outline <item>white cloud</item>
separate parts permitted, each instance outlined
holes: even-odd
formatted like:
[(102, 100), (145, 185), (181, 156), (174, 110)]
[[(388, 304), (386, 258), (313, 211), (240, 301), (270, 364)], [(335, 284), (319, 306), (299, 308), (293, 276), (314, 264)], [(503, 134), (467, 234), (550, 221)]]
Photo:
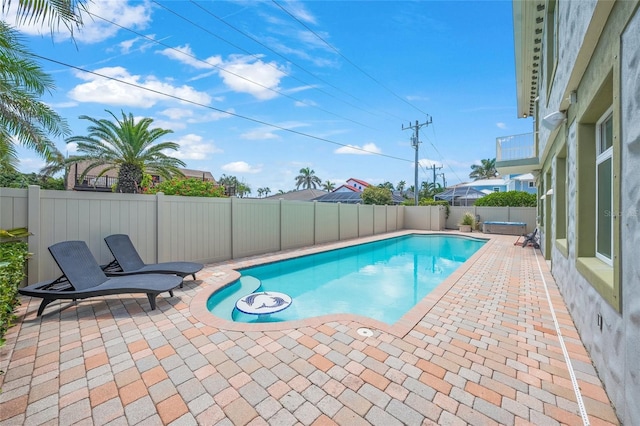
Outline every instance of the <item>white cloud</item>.
[(279, 136), (275, 132), (277, 129), (270, 127), (261, 127), (245, 132), (240, 135), (240, 138), (248, 140), (262, 140), (279, 139)]
[[(174, 100), (162, 94), (167, 94), (188, 101), (200, 104), (208, 104), (212, 98), (207, 94), (196, 90), (189, 86), (176, 86), (159, 80), (153, 76), (132, 75), (124, 67), (107, 67), (96, 70), (95, 72), (106, 77), (82, 72), (76, 72), (76, 77), (86, 81), (73, 88), (69, 93), (70, 98), (79, 102), (95, 102), (103, 104), (119, 106), (129, 106), (149, 108), (161, 101)], [(125, 84), (115, 80), (120, 80), (131, 84)]]
[(334, 153), (339, 154), (347, 154), (364, 155), (379, 154), (383, 151), (373, 143), (368, 143), (360, 147), (356, 145), (349, 145), (341, 147), (335, 150)]
[(298, 19), (307, 23), (316, 24), (316, 18), (305, 8), (303, 3), (299, 2), (287, 2), (285, 7), (290, 14), (294, 15)]
[(40, 158), (32, 157), (19, 157), (19, 168), (21, 172), (26, 173), (38, 173), (40, 169), (42, 169), (46, 164), (46, 162)]
[(78, 152), (77, 149), (78, 145), (74, 142), (71, 142), (66, 144), (66, 152), (69, 154), (74, 154)]
[(233, 173), (246, 173), (253, 174), (258, 173), (262, 171), (262, 166), (260, 165), (254, 167), (243, 161), (237, 161), (239, 162), (234, 162), (223, 165), (221, 168), (223, 171)]
[(208, 159), (210, 155), (223, 152), (220, 148), (216, 147), (212, 141), (204, 141), (202, 136), (194, 134), (188, 134), (176, 141), (180, 146), (179, 151), (173, 151), (169, 154), (183, 160), (203, 160)]
[[(141, 30), (146, 28), (151, 20), (151, 9), (148, 1), (138, 2), (131, 4), (127, 1), (117, 0), (102, 0), (94, 2), (85, 2), (89, 14), (83, 11), (81, 14), (83, 23), (79, 28), (74, 28), (73, 34), (75, 41), (89, 44), (98, 43), (108, 39), (116, 35), (121, 27)], [(49, 36), (52, 32), (47, 20), (42, 24), (40, 20), (29, 25), (20, 25), (19, 30), (27, 34)], [(70, 38), (71, 34), (64, 24), (60, 24), (53, 33), (55, 40), (65, 40)], [(13, 6), (7, 15), (2, 17), (6, 22), (15, 23), (15, 12), (17, 7)]]
[(225, 111), (220, 111), (212, 110), (200, 115), (196, 115), (188, 120), (186, 121), (191, 124), (198, 123), (203, 123), (210, 122), (232, 117), (235, 113), (235, 109), (230, 108)]
[(212, 69), (222, 64), (222, 60), (220, 56), (212, 56), (202, 60), (198, 59), (194, 52), (188, 44), (183, 46), (179, 46), (174, 48), (169, 48), (159, 51), (160, 54), (196, 69)]
[(269, 100), (279, 95), (275, 92), (280, 89), (279, 85), (281, 80), (285, 73), (275, 62), (268, 63), (246, 56), (235, 55), (231, 57), (229, 62), (225, 62), (222, 66), (223, 70), (219, 73), (225, 85), (234, 91), (249, 94), (260, 100)]
[(235, 113), (235, 111), (232, 107), (225, 112), (221, 111), (211, 110), (199, 114), (190, 109), (184, 108), (168, 108), (161, 111), (158, 114), (168, 117), (172, 120), (179, 121), (183, 128), (185, 123), (193, 124), (198, 123), (204, 123), (221, 120), (222, 119), (232, 117), (231, 113)]
[(173, 120), (180, 120), (194, 116), (193, 115), (193, 111), (185, 108), (168, 108), (161, 111), (158, 114), (166, 116)]
[(230, 55), (225, 61), (219, 56), (212, 56), (203, 60), (199, 60), (189, 45), (185, 45), (175, 48), (163, 50), (159, 52), (169, 58), (198, 70), (210, 70), (212, 71), (193, 78), (199, 80), (217, 73), (228, 88), (235, 92), (249, 94), (260, 100), (269, 100), (279, 95), (275, 92), (280, 90), (280, 81), (286, 74), (283, 67), (274, 62), (267, 63), (253, 56), (243, 55)]
[(496, 123), (496, 126), (501, 129), (507, 129), (507, 127), (506, 123), (501, 122), (497, 122), (499, 123)]

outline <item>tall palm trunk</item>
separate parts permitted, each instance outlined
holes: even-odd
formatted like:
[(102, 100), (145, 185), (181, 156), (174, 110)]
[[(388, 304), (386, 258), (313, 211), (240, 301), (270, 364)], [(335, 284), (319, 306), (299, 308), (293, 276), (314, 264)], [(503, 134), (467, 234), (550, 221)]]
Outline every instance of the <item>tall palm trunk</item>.
[(141, 168), (135, 165), (125, 163), (121, 165), (118, 175), (118, 183), (116, 188), (116, 192), (127, 193), (137, 193), (141, 182), (143, 177), (143, 173)]

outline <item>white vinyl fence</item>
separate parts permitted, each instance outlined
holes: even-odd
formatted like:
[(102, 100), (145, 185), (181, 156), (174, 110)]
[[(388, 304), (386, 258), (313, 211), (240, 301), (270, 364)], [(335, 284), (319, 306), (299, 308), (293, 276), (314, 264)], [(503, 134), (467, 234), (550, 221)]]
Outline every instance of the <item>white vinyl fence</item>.
[(32, 236), (28, 237), (29, 250), (32, 255), (28, 263), (28, 284), (55, 278), (61, 274), (46, 248), (57, 242), (69, 240), (84, 240), (100, 264), (107, 264), (113, 259), (103, 239), (110, 234), (121, 233), (128, 234), (145, 262), (150, 263), (181, 260), (209, 263), (307, 246), (380, 234), (405, 229), (432, 230), (445, 230), (445, 211), (443, 207), (418, 207), (361, 205), (258, 199), (184, 197), (178, 196), (104, 193), (42, 190), (36, 185), (25, 189), (0, 188), (0, 229), (8, 229), (27, 226)]
[(497, 207), (455, 206), (450, 208), (450, 214), (446, 221), (446, 229), (457, 229), (460, 222), (465, 212), (469, 212), (479, 219), (480, 223), (489, 221), (512, 222), (521, 222), (526, 223), (526, 233), (533, 232), (537, 225), (537, 209), (534, 207)]

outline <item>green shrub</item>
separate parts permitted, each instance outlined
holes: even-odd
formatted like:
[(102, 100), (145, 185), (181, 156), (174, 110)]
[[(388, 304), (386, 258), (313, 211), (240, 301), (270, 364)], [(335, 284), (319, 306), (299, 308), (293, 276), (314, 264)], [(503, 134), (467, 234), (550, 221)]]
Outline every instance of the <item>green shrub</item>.
[(28, 255), (28, 247), (26, 242), (8, 242), (0, 243), (0, 347), (5, 343), (4, 336), (8, 328), (12, 326), (16, 318), (14, 314), (15, 308), (19, 303), (17, 292), (18, 286), (25, 276), (25, 265)]
[(468, 225), (472, 227), (474, 227), (475, 222), (475, 218), (473, 214), (470, 212), (465, 212), (461, 219), (460, 225)]
[(497, 207), (495, 206), (504, 207), (508, 206), (511, 207), (537, 207), (537, 195), (522, 191), (508, 191), (506, 192), (496, 192), (485, 196), (479, 199), (475, 202), (475, 206)]
[(392, 194), (390, 189), (370, 186), (363, 190), (361, 196), (363, 200), (364, 204), (383, 205), (393, 205)]
[(153, 187), (143, 188), (143, 193), (148, 194), (155, 194), (159, 192), (162, 192), (167, 195), (176, 195), (198, 197), (225, 197), (224, 188), (216, 185), (210, 181), (205, 181), (195, 178), (190, 178), (186, 179), (182, 178), (173, 178), (173, 179), (161, 182)]

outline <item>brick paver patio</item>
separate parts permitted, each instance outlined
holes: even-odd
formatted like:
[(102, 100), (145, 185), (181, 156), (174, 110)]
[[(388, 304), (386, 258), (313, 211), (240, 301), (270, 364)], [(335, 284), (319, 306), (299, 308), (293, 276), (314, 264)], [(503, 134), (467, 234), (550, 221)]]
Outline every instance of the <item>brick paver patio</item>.
[[(145, 295), (108, 296), (74, 303), (64, 300), (49, 305), (40, 319), (35, 316), (40, 300), (25, 298), (18, 311), (19, 323), (8, 331), (0, 360), (0, 423), (4, 425), (74, 424), (147, 425), (261, 425), (348, 425), (495, 424), (520, 425), (592, 424), (618, 424), (618, 420), (540, 252), (512, 245), (517, 237), (473, 235), (491, 238), (484, 248), (393, 327), (350, 315), (271, 325), (233, 324), (213, 317), (202, 307), (213, 290), (236, 277), (231, 268), (257, 263), (266, 256), (210, 265), (171, 297), (158, 296), (158, 308), (151, 312)], [(275, 259), (319, 250), (312, 248), (265, 257)], [(356, 332), (362, 326), (374, 331), (370, 338)], [(350, 241), (326, 246), (332, 248), (354, 243)], [(568, 354), (572, 370), (568, 368), (564, 353)], [(571, 375), (579, 386), (578, 398)], [(546, 288), (555, 313), (555, 323)]]

